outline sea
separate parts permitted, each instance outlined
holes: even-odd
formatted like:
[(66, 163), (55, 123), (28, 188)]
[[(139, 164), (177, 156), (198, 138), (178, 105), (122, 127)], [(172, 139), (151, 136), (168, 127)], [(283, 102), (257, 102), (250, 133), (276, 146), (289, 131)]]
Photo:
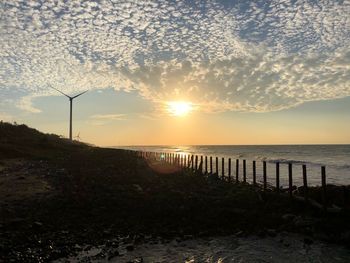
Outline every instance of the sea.
[(293, 180), (293, 184), (299, 186), (303, 184), (302, 169), (302, 165), (305, 164), (307, 168), (307, 184), (313, 186), (321, 185), (321, 167), (326, 166), (326, 180), (327, 184), (342, 185), (350, 185), (350, 145), (197, 145), (195, 146), (132, 146), (114, 147), (112, 148), (168, 153), (176, 153), (184, 155), (193, 155), (204, 156), (213, 157), (213, 170), (216, 171), (215, 162), (215, 157), (219, 157), (219, 175), (222, 175), (222, 158), (224, 158), (224, 175), (228, 176), (228, 158), (232, 159), (232, 176), (235, 177), (236, 159), (240, 159), (239, 174), (239, 180), (242, 180), (243, 171), (242, 164), (243, 160), (246, 160), (247, 168), (247, 181), (252, 182), (252, 161), (256, 160), (256, 167), (257, 181), (261, 183), (263, 176), (263, 161), (267, 162), (267, 180), (269, 185), (275, 185), (276, 177), (276, 163), (280, 162), (280, 185), (287, 188), (288, 182), (288, 164), (292, 163)]

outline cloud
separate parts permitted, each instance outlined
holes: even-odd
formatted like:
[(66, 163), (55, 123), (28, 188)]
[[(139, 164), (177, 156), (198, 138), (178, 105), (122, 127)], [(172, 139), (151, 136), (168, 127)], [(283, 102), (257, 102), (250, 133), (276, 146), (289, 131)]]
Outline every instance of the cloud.
[(164, 0), (152, 1), (105, 0), (95, 1), (25, 1), (13, 0), (0, 3), (0, 35), (2, 44), (0, 48), (0, 93), (15, 89), (24, 95), (17, 99), (18, 108), (37, 113), (31, 102), (34, 97), (56, 95), (49, 87), (49, 84), (70, 94), (90, 89), (136, 90), (145, 98), (158, 103), (185, 97), (207, 111), (274, 111), (296, 106), (306, 101), (330, 99), (350, 96), (349, 74), (350, 56), (349, 42), (350, 38), (350, 4), (346, 1), (281, 0), (277, 1), (168, 1)]
[(16, 104), (16, 105), (18, 108), (31, 113), (40, 113), (41, 111), (41, 110), (34, 107), (33, 104), (33, 100), (38, 97), (42, 97), (40, 95), (36, 95), (34, 94), (32, 95), (24, 96), (19, 99)]
[(127, 115), (124, 114), (98, 114), (90, 116), (90, 118), (100, 120), (125, 120), (125, 116)]
[(125, 114), (96, 114), (91, 116), (90, 115), (90, 119), (88, 122), (89, 124), (97, 126), (104, 125), (110, 123), (114, 121), (119, 121), (127, 119)]
[(180, 63), (176, 63), (143, 68), (125, 73), (129, 79), (134, 82), (134, 86), (138, 86), (144, 96), (156, 102), (188, 99), (205, 111), (224, 111), (228, 110), (261, 112), (285, 109), (298, 105), (306, 101), (332, 99), (350, 95), (350, 52), (341, 50), (327, 55), (305, 55), (273, 56), (263, 52), (257, 52), (249, 58), (235, 58), (208, 62), (204, 64), (197, 65), (187, 61)]

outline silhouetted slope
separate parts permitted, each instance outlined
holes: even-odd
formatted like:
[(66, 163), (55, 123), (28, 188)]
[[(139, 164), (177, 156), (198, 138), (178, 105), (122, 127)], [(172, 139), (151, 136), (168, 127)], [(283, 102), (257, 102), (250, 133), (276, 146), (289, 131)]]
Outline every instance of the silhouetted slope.
[(56, 151), (73, 150), (77, 148), (86, 147), (86, 145), (82, 143), (76, 141), (72, 142), (67, 139), (59, 137), (58, 135), (52, 134), (45, 134), (35, 129), (29, 127), (23, 124), (19, 125), (12, 124), (4, 122), (0, 122), (0, 158), (3, 159), (9, 158), (28, 157), (44, 157), (45, 155), (49, 157), (58, 153)]

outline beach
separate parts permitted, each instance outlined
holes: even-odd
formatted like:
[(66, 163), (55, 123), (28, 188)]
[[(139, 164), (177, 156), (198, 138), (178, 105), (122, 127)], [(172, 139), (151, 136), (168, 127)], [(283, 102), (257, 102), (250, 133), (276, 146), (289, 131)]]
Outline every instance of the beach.
[[(72, 143), (53, 135), (46, 135), (24, 126), (6, 126), (1, 128), (1, 151), (0, 190), (1, 217), (0, 228), (1, 260), (20, 262), (43, 262), (70, 259), (75, 260), (85, 251), (96, 251), (96, 248), (106, 247), (99, 260), (108, 260), (108, 256), (116, 262), (128, 262), (133, 255), (135, 260), (151, 245), (150, 251), (166, 250), (168, 246), (154, 247), (150, 244), (179, 242), (181, 246), (190, 242), (201, 249), (207, 248), (203, 240), (211, 239), (218, 243), (215, 247), (223, 247), (226, 239), (233, 239), (247, 246), (260, 242), (274, 245), (278, 240), (269, 242), (270, 238), (297, 233), (297, 246), (310, 246), (316, 249), (325, 246), (336, 247), (341, 261), (347, 254), (345, 246), (350, 243), (349, 212), (347, 208), (333, 214), (328, 214), (305, 203), (270, 191), (265, 192), (250, 185), (219, 180), (215, 175), (204, 176), (192, 170), (178, 168), (154, 159), (147, 159), (137, 156), (136, 152), (95, 147), (76, 142)], [(194, 258), (199, 252), (194, 253)], [(153, 256), (158, 257), (156, 252)]]

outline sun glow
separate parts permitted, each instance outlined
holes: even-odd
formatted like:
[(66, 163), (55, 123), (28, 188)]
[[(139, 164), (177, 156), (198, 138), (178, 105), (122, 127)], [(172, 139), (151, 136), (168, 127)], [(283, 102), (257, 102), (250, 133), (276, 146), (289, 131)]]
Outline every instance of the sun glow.
[(193, 110), (192, 104), (188, 102), (180, 101), (172, 101), (167, 103), (167, 110), (171, 115), (176, 116), (184, 116), (186, 115)]

